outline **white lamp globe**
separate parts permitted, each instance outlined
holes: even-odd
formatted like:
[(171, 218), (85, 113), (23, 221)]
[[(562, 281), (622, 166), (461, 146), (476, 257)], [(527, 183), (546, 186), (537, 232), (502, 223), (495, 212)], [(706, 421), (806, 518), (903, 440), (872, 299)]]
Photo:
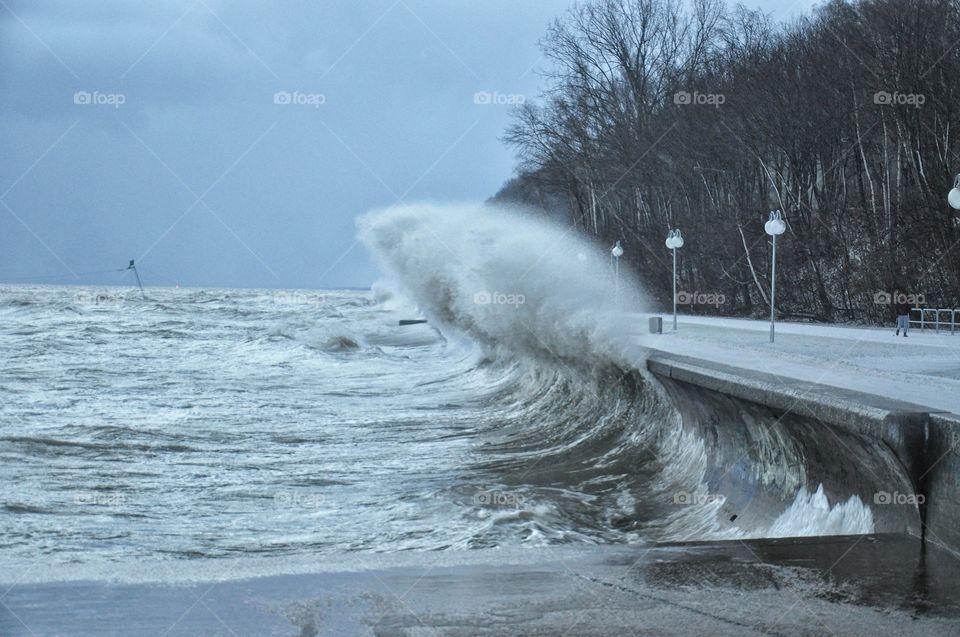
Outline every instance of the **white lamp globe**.
[(948, 201), (950, 206), (955, 209), (960, 210), (960, 173), (956, 177), (953, 189), (948, 193)]
[(623, 255), (624, 251), (619, 241), (617, 241), (615, 245), (611, 250), (611, 253), (613, 256), (618, 258)]
[(960, 210), (960, 189), (954, 188), (949, 192), (948, 197), (948, 201), (951, 207), (955, 209)]
[(765, 232), (769, 235), (774, 236), (782, 234), (785, 232), (786, 226), (782, 218), (782, 213), (779, 211), (772, 211), (769, 215), (768, 220), (764, 226)]

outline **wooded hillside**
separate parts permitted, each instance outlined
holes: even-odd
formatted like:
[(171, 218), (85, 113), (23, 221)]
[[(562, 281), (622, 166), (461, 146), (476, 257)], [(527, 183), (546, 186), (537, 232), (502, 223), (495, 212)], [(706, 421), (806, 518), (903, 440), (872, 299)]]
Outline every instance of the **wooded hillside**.
[(599, 0), (578, 5), (550, 28), (541, 45), (549, 63), (543, 96), (522, 106), (505, 138), (520, 152), (520, 173), (496, 197), (540, 206), (607, 244), (622, 240), (625, 257), (664, 309), (670, 302), (670, 255), (663, 242), (670, 228), (681, 228), (687, 243), (680, 251), (680, 290), (723, 294), (723, 306), (691, 310), (759, 315), (765, 312), (771, 250), (762, 226), (770, 210), (782, 209), (789, 228), (778, 240), (778, 309), (787, 317), (875, 322), (889, 318), (890, 307), (874, 300), (879, 291), (922, 295), (928, 307), (960, 307), (960, 228), (946, 198), (960, 167), (960, 0), (878, 0), (829, 3), (808, 17), (784, 26), (763, 15), (710, 0)]

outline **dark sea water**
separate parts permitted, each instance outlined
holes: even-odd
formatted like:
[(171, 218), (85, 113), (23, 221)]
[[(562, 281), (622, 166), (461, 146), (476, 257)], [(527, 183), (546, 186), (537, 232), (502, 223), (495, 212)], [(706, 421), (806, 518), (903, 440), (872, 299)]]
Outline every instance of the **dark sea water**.
[(428, 549), (561, 539), (566, 531), (529, 518), (500, 522), (498, 508), (475, 505), (476, 493), (497, 487), (493, 476), (477, 467), (474, 437), (497, 414), (478, 385), (497, 387), (505, 370), (483, 365), (477, 348), (451, 343), (428, 325), (397, 327), (399, 314), (374, 303), (370, 293), (346, 292), (150, 289), (148, 301), (129, 290), (62, 287), (0, 288), (0, 354), (3, 358), (0, 451), (4, 491), (0, 496), (0, 563), (39, 560), (56, 563), (135, 559), (150, 555), (178, 558), (309, 552)]
[[(910, 489), (891, 452), (882, 443), (803, 419), (647, 373), (642, 325), (643, 293), (611, 276), (609, 257), (562, 228), (497, 211), (425, 206), (393, 209), (360, 220), (360, 238), (379, 259), (390, 283), (359, 291), (147, 288), (146, 299), (130, 288), (0, 286), (0, 579), (96, 576), (150, 566), (237, 559), (257, 564), (418, 551), (605, 545), (648, 545), (654, 542), (901, 532), (916, 518), (916, 507), (872, 509), (872, 493)], [(423, 317), (429, 323), (400, 326), (399, 321)]]
[(703, 446), (675, 425), (677, 412), (624, 369), (573, 369), (570, 362), (492, 352), (462, 335), (443, 334), (429, 324), (398, 326), (416, 311), (383, 292), (149, 289), (146, 301), (128, 288), (0, 287), (0, 351), (3, 360), (0, 444), (0, 565), (10, 573), (31, 566), (83, 568), (161, 560), (341, 555), (345, 553), (618, 543), (744, 535), (713, 522), (719, 500), (702, 495), (677, 507), (677, 495), (702, 492)]

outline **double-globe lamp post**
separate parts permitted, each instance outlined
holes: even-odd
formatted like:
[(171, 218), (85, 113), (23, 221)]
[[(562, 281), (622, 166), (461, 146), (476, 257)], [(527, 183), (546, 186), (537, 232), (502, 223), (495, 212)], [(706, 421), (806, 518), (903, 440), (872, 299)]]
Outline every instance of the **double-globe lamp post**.
[(770, 306), (770, 342), (774, 343), (775, 321), (775, 299), (776, 267), (776, 241), (777, 237), (785, 232), (786, 226), (781, 211), (770, 211), (768, 219), (764, 227), (766, 233), (772, 237), (771, 281)]
[(673, 267), (673, 278), (672, 282), (673, 300), (673, 330), (677, 331), (677, 292), (676, 287), (677, 283), (676, 264), (677, 249), (684, 245), (684, 241), (680, 229), (674, 229), (669, 232), (665, 242), (667, 248), (672, 251)]

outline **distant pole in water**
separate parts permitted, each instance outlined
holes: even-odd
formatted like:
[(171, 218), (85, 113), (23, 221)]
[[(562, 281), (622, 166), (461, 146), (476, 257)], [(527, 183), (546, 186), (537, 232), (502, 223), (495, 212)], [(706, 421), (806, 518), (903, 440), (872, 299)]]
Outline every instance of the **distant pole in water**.
[(676, 291), (677, 282), (676, 263), (677, 249), (684, 245), (684, 241), (680, 229), (674, 229), (669, 232), (665, 242), (666, 246), (672, 251), (673, 269), (673, 278), (672, 282), (673, 298), (673, 330), (677, 331), (677, 289)]
[(143, 299), (145, 300), (146, 298), (139, 275), (135, 265), (135, 260), (131, 259), (128, 266), (127, 270), (133, 270)]
[(624, 251), (619, 240), (611, 250), (611, 254), (614, 262), (615, 290), (614, 288), (615, 296), (615, 305), (619, 306), (619, 259), (623, 254)]
[(781, 211), (771, 211), (764, 227), (766, 233), (772, 237), (771, 279), (770, 312), (770, 342), (773, 343), (775, 336), (775, 293), (776, 271), (776, 237), (784, 233), (786, 226)]

